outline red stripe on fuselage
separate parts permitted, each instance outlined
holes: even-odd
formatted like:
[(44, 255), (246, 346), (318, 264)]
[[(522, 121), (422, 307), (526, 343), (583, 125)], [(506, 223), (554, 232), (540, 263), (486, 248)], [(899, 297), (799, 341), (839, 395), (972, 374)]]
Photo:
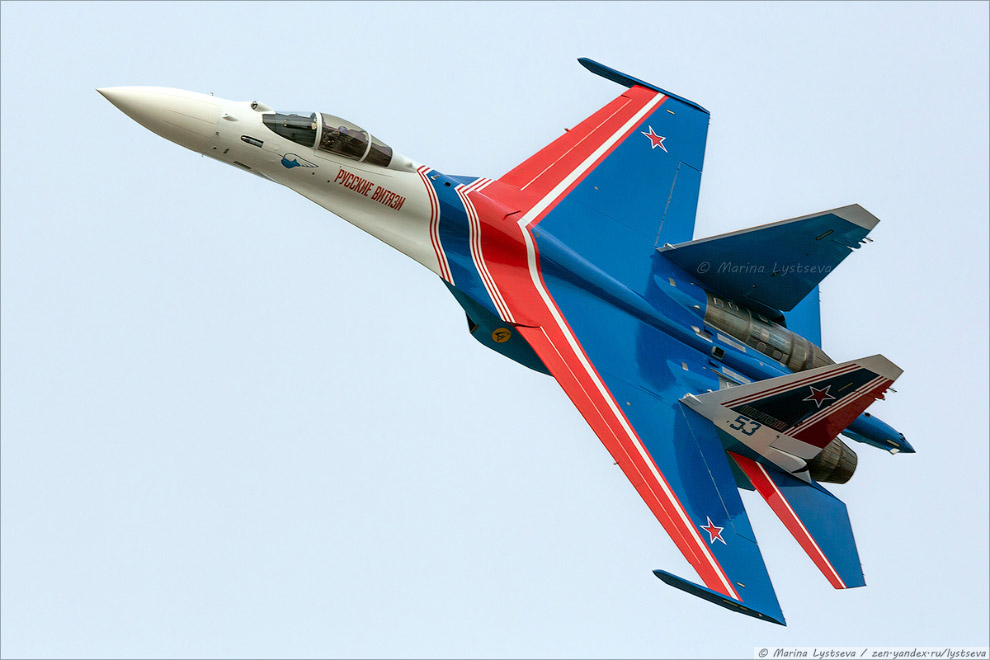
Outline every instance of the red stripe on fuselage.
[(489, 272), (486, 259), (484, 255), (487, 250), (483, 238), (482, 225), (478, 211), (470, 195), (487, 187), (493, 181), (483, 178), (477, 180), (468, 186), (456, 186), (455, 191), (464, 206), (469, 226), (469, 241), (472, 258), (484, 286), (500, 316), (505, 321), (512, 323), (516, 320), (509, 310), (497, 285)]
[(426, 176), (430, 170), (427, 166), (420, 166), (417, 171), (426, 188), (430, 207), (429, 231), (431, 243), (438, 261), (438, 267), (441, 277), (449, 283), (453, 285), (453, 280), (445, 254), (439, 237), (439, 218), (440, 212), (439, 203), (434, 188)]

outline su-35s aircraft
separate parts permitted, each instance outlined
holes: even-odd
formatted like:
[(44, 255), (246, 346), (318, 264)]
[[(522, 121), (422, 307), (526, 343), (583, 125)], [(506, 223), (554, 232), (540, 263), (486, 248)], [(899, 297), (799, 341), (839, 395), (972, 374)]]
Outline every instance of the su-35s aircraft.
[(738, 489), (757, 490), (833, 587), (840, 589), (865, 585), (846, 506), (820, 484), (849, 481), (858, 457), (839, 436), (895, 453), (914, 451), (901, 434), (865, 410), (889, 388), (902, 371), (880, 354), (836, 364), (821, 348), (818, 283), (859, 245), (879, 220), (857, 204), (717, 236), (692, 241), (709, 117), (700, 105), (592, 61), (580, 59), (586, 69), (626, 88), (618, 97), (499, 179), (448, 175), (407, 158), (355, 124), (330, 114), (278, 111), (260, 102), (234, 102), (199, 93), (156, 87), (117, 87), (98, 90), (115, 106), (149, 130), (180, 145), (288, 187), (432, 269), (466, 312), (470, 333), (484, 345), (526, 366), (555, 378), (699, 576), (701, 585), (658, 569), (654, 574), (669, 585), (735, 611), (783, 625), (783, 617)]

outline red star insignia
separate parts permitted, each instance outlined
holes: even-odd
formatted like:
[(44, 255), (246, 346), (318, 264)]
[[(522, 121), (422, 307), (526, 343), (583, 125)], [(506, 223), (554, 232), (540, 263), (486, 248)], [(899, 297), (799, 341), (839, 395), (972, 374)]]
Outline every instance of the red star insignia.
[(823, 403), (828, 400), (833, 400), (838, 398), (828, 393), (831, 385), (827, 385), (823, 388), (819, 389), (813, 386), (809, 386), (811, 393), (804, 399), (801, 401), (813, 401), (816, 405), (816, 407), (820, 409)]
[(658, 147), (667, 153), (667, 150), (663, 143), (666, 137), (660, 136), (655, 133), (651, 126), (647, 128), (649, 132), (640, 132), (651, 141), (651, 150)]
[(700, 527), (710, 535), (710, 544), (712, 544), (717, 540), (727, 545), (721, 535), (721, 533), (724, 527), (717, 526), (711, 521), (710, 517), (707, 517), (708, 526), (702, 526)]

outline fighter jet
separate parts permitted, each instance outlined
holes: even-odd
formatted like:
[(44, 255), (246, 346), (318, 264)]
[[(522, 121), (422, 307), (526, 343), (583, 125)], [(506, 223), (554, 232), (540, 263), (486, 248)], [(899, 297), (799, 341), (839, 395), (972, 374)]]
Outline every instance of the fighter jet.
[(879, 354), (837, 363), (822, 350), (818, 283), (866, 239), (879, 220), (856, 204), (707, 238), (693, 239), (710, 112), (696, 103), (585, 58), (584, 68), (625, 88), (619, 96), (500, 178), (449, 175), (404, 156), (355, 123), (327, 113), (280, 111), (258, 101), (238, 102), (184, 90), (154, 87), (116, 87), (97, 90), (115, 106), (150, 131), (184, 147), (288, 187), (417, 261), (437, 275), (466, 313), (469, 332), (485, 346), (525, 366), (554, 377), (698, 575), (700, 584), (658, 569), (653, 573), (665, 583), (734, 611), (783, 625), (785, 621), (738, 489), (758, 491), (834, 589), (865, 585), (846, 506), (821, 485), (847, 483), (856, 469), (857, 455), (841, 437), (895, 453), (914, 451), (903, 435), (865, 410), (895, 382), (902, 370)]

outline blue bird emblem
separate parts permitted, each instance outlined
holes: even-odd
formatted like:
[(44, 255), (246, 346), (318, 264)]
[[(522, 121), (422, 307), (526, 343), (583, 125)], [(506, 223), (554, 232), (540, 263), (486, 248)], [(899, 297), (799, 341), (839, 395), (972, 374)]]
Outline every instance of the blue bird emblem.
[(282, 156), (281, 164), (286, 168), (289, 169), (296, 167), (316, 168), (317, 165), (293, 153), (287, 153)]

